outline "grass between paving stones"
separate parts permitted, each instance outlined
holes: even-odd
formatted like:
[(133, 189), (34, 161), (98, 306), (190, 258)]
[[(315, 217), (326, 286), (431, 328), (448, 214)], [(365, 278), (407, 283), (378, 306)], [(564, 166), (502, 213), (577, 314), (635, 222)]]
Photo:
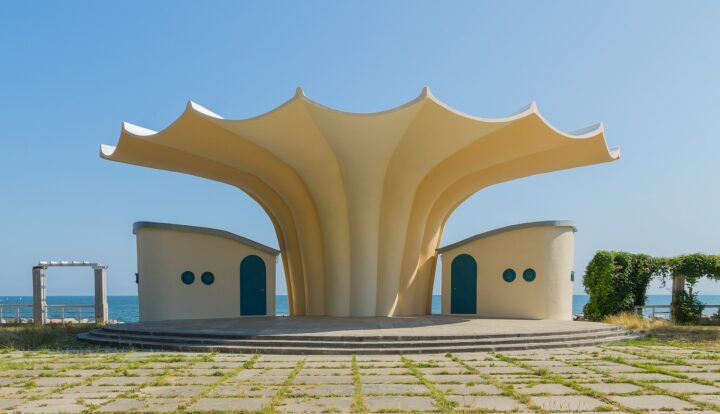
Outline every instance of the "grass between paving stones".
[(462, 360), (458, 357), (450, 353), (446, 353), (446, 357), (463, 366), (467, 370), (481, 377), (500, 389), (503, 395), (516, 399), (532, 410), (538, 413), (547, 413), (547, 411), (538, 406), (531, 401), (528, 395), (522, 394), (517, 392), (512, 384), (502, 382), (498, 380), (491, 375), (480, 371), (476, 368)]
[(413, 361), (403, 356), (400, 356), (401, 360), (416, 378), (428, 388), (432, 397), (435, 401), (440, 411), (446, 413), (453, 412), (453, 410), (457, 405), (457, 403), (450, 401), (445, 398), (445, 394), (436, 389), (433, 383), (425, 378), (425, 376), (415, 364)]
[(182, 413), (187, 411), (187, 407), (191, 406), (201, 399), (206, 397), (212, 393), (217, 388), (244, 370), (252, 368), (256, 361), (260, 358), (260, 354), (254, 354), (250, 359), (246, 361), (240, 366), (222, 374), (219, 379), (203, 389), (202, 392), (190, 398), (190, 400), (178, 407), (178, 412)]
[(276, 408), (287, 396), (289, 392), (290, 387), (295, 378), (303, 368), (305, 363), (305, 359), (298, 361), (294, 369), (288, 376), (276, 393), (272, 398), (270, 404), (264, 407), (260, 412), (264, 414), (276, 413)]
[[(90, 385), (94, 381), (100, 378), (110, 376), (116, 373), (116, 370), (109, 370), (105, 373), (100, 373), (89, 376), (77, 383), (70, 383), (54, 388), (50, 386), (51, 390), (42, 394), (37, 393), (30, 396), (25, 400), (29, 401), (33, 401), (55, 394), (60, 394), (64, 391), (73, 387)], [(95, 362), (94, 360), (88, 363), (80, 363), (72, 365), (72, 369), (83, 369)], [(34, 388), (32, 385), (27, 388)]]
[(532, 366), (519, 359), (510, 357), (499, 353), (493, 354), (500, 360), (508, 363), (528, 370), (550, 382), (564, 385), (573, 389), (584, 395), (603, 401), (608, 407), (603, 406), (596, 408), (596, 411), (610, 411), (612, 406), (622, 411), (639, 414), (645, 411), (629, 408), (611, 399), (605, 394), (590, 388), (585, 387), (573, 380), (567, 379), (560, 375), (552, 373), (545, 369)]
[(101, 407), (122, 398), (138, 398), (138, 394), (144, 387), (167, 385), (167, 378), (176, 371), (189, 368), (196, 363), (201, 362), (207, 362), (212, 359), (214, 354), (201, 355), (193, 358), (183, 358), (179, 361), (177, 356), (170, 356), (161, 353), (157, 355), (151, 355), (141, 360), (130, 361), (114, 371), (128, 377), (127, 372), (130, 369), (141, 369), (152, 363), (161, 362), (185, 362), (184, 365), (164, 369), (162, 374), (150, 380), (141, 383), (132, 388), (128, 391), (117, 395), (101, 404), (91, 407), (83, 412), (88, 413), (92, 413), (96, 411)]
[[(695, 366), (685, 359), (680, 357), (674, 356), (669, 357), (658, 353), (654, 350), (645, 353), (634, 350), (628, 349), (625, 347), (618, 347), (614, 345), (610, 345), (601, 347), (603, 349), (649, 359), (657, 360), (669, 363), (669, 364), (678, 365)], [(694, 356), (703, 359), (709, 359), (716, 360), (720, 359), (720, 355), (708, 355), (707, 352), (713, 352), (711, 351), (698, 351), (686, 356)], [(712, 386), (712, 380), (707, 383)]]
[(364, 413), (368, 412), (368, 408), (364, 402), (364, 397), (362, 393), (362, 387), (360, 371), (357, 361), (357, 357), (354, 355), (352, 355), (352, 365), (351, 365), (353, 380), (354, 387), (353, 396), (353, 401), (352, 408), (354, 412), (359, 413)]
[[(601, 359), (612, 362), (636, 367), (651, 373), (659, 373), (683, 380), (706, 385), (714, 386), (714, 382), (698, 378), (693, 378), (678, 372), (662, 368), (656, 365), (645, 363), (635, 362), (629, 361), (619, 357), (609, 356), (605, 356)], [(620, 374), (618, 379), (624, 382), (631, 383), (655, 394), (659, 394), (671, 396), (702, 407), (720, 412), (720, 405), (702, 401), (693, 400), (691, 395), (683, 393), (675, 392), (658, 387), (646, 381), (636, 380), (630, 378), (624, 377)], [(592, 369), (594, 370), (601, 371), (598, 369)]]

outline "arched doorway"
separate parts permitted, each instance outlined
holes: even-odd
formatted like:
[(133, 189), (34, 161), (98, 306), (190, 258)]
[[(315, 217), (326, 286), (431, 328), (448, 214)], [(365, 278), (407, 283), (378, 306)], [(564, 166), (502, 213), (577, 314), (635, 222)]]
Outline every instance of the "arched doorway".
[(249, 255), (243, 259), (240, 265), (240, 316), (261, 315), (266, 315), (266, 269), (264, 261), (258, 256), (254, 255)]
[(471, 256), (467, 254), (461, 254), (454, 258), (451, 265), (451, 313), (456, 314), (473, 314), (477, 313), (477, 266), (475, 259)]

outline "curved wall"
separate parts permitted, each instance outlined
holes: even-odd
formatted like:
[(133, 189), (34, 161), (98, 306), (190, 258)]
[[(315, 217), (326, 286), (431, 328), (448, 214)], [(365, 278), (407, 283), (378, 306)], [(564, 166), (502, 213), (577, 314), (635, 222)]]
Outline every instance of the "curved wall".
[[(452, 280), (451, 268), (454, 258), (466, 253), (475, 259), (477, 267), (476, 315), (481, 317), (568, 320), (572, 318), (572, 286), (571, 273), (573, 269), (574, 241), (575, 228), (571, 222), (561, 221), (522, 224), (488, 232), (440, 249), (442, 261), (442, 314), (451, 314)], [(535, 271), (535, 279), (527, 282), (522, 275), (527, 268)], [(507, 282), (502, 274), (509, 269), (513, 270), (515, 275), (513, 281)], [(507, 279), (511, 279), (512, 272), (508, 272)]]
[[(206, 228), (158, 223), (139, 222), (134, 225), (137, 242), (138, 289), (140, 321), (219, 318), (240, 316), (241, 302), (240, 265), (244, 258), (253, 255), (259, 256), (266, 265), (265, 285), (266, 315), (274, 315), (275, 305), (275, 274), (277, 255), (275, 250), (227, 232)], [(194, 281), (188, 285), (182, 281), (183, 272), (193, 272)], [(211, 284), (204, 283), (201, 275), (206, 272), (211, 272), (215, 278)]]

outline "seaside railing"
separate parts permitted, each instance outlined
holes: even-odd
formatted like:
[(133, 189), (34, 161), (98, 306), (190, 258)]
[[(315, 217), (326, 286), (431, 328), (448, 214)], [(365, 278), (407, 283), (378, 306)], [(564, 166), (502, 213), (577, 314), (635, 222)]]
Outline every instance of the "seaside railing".
[[(49, 321), (54, 320), (58, 320), (61, 322), (65, 322), (74, 320), (78, 322), (86, 318), (90, 322), (95, 322), (95, 305), (91, 304), (51, 304), (46, 307), (45, 319)], [(33, 304), (0, 304), (0, 323), (10, 323), (29, 322), (33, 321)]]
[[(645, 315), (647, 310), (649, 310), (649, 317), (655, 318), (657, 314), (668, 314), (668, 320), (671, 308), (671, 305), (645, 305), (643, 306), (635, 306), (636, 313), (640, 315)], [(716, 313), (720, 313), (720, 305), (704, 305), (704, 310), (709, 308), (718, 310)]]

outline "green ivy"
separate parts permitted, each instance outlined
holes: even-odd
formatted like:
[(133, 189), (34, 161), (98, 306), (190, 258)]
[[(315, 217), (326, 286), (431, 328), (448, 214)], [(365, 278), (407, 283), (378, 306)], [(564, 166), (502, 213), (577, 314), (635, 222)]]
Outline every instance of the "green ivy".
[(590, 299), (584, 308), (584, 317), (593, 320), (599, 320), (608, 315), (634, 311), (635, 307), (645, 305), (647, 287), (653, 278), (660, 278), (664, 282), (676, 275), (684, 275), (690, 288), (690, 295), (685, 291), (678, 306), (679, 312), (673, 309), (675, 318), (693, 318), (696, 312), (698, 319), (702, 309), (698, 310), (697, 294), (691, 289), (698, 280), (704, 277), (720, 281), (720, 255), (696, 254), (683, 255), (670, 258), (654, 258), (648, 255), (614, 251), (598, 251), (588, 265), (583, 283)]

